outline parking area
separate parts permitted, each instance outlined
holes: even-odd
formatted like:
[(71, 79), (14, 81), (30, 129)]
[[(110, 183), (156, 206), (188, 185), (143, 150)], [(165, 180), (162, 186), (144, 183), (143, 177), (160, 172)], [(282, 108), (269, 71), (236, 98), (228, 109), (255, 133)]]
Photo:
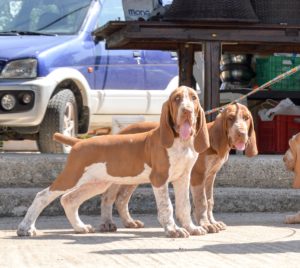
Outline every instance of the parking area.
[[(37, 237), (29, 238), (20, 238), (16, 236), (15, 229), (21, 219), (17, 217), (5, 218), (0, 218), (0, 267), (65, 267), (158, 267), (162, 266), (173, 267), (229, 267), (298, 267), (300, 259), (300, 225), (287, 225), (283, 223), (284, 216), (289, 213), (216, 213), (217, 219), (223, 220), (228, 226), (227, 230), (216, 234), (210, 234), (203, 236), (184, 239), (176, 239), (166, 238), (156, 219), (156, 215), (134, 215), (144, 221), (146, 228), (133, 230), (123, 228), (118, 218), (115, 219), (119, 228), (116, 233), (73, 234), (71, 228), (65, 217), (40, 217), (37, 225), (39, 232)], [(93, 224), (96, 228), (99, 224), (99, 216), (83, 216), (84, 222)]]

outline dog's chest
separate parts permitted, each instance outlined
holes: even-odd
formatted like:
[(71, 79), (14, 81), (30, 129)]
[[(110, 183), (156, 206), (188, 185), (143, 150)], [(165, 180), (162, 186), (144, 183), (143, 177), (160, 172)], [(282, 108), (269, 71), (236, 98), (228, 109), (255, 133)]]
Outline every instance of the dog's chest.
[(171, 181), (179, 179), (180, 177), (189, 175), (194, 164), (197, 159), (198, 155), (198, 153), (194, 150), (192, 142), (188, 142), (182, 143), (179, 139), (175, 139), (173, 146), (167, 150), (168, 154), (170, 167), (169, 172), (169, 181)]
[(213, 173), (215, 174), (216, 173), (220, 170), (223, 165), (228, 159), (229, 154), (227, 154), (223, 157), (219, 157), (219, 156), (215, 154), (216, 155), (210, 155), (206, 156), (205, 160), (206, 170), (208, 174)]

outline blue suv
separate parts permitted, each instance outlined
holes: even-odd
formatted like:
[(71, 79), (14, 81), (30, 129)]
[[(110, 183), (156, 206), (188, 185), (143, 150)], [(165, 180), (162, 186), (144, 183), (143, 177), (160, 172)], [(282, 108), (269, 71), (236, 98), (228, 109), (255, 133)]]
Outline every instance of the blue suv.
[(122, 4), (122, 0), (20, 0), (0, 0), (0, 140), (18, 140), (27, 139), (36, 140), (40, 151), (47, 153), (57, 153), (68, 152), (69, 148), (52, 141), (53, 132), (60, 132), (73, 137), (79, 133), (86, 133), (89, 129), (101, 127), (111, 127), (113, 116), (132, 116), (141, 115), (147, 117), (159, 116), (162, 103), (178, 84), (178, 67), (176, 53), (164, 51), (142, 50), (106, 50), (104, 41), (99, 41), (94, 38), (93, 31), (110, 20), (124, 20), (124, 14)]

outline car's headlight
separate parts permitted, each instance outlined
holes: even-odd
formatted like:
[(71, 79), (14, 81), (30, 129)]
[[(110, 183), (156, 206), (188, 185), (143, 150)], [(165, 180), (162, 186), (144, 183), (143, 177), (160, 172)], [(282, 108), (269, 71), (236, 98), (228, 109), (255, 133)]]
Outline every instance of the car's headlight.
[(0, 75), (0, 78), (35, 78), (37, 75), (37, 60), (35, 59), (24, 59), (20, 60), (15, 60), (7, 63), (3, 69)]

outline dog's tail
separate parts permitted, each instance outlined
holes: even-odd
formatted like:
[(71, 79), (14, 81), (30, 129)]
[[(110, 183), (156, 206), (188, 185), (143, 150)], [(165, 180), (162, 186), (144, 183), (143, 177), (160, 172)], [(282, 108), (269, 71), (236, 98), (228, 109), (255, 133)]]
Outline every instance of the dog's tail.
[[(139, 122), (128, 126), (119, 132), (118, 134), (131, 134), (145, 132), (149, 131), (157, 127), (160, 124), (157, 122)], [(64, 135), (60, 133), (56, 132), (53, 136), (53, 140), (66, 145), (72, 146), (79, 142), (80, 141), (82, 141), (82, 139), (79, 139), (75, 137), (67, 136)]]
[(60, 133), (54, 133), (53, 137), (53, 141), (54, 140), (60, 143), (71, 146), (75, 145), (75, 144), (81, 140), (82, 139), (75, 138), (77, 137), (66, 136)]
[(118, 134), (133, 134), (138, 133), (147, 132), (159, 126), (159, 122), (145, 121), (143, 121), (141, 122), (134, 123), (128, 126), (121, 130)]

